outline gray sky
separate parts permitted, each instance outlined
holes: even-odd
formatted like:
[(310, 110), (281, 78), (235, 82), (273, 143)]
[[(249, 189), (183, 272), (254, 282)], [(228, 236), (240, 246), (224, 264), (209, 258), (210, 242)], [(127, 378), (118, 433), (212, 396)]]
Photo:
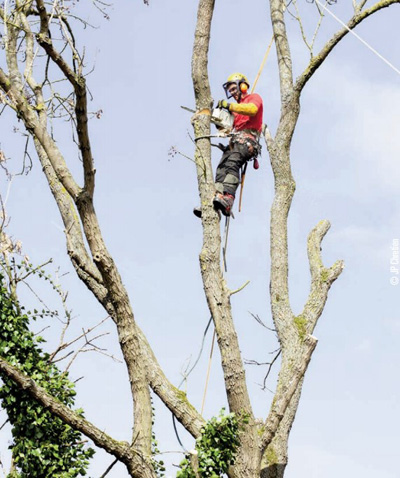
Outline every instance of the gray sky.
[[(291, 305), (296, 313), (300, 313), (310, 286), (305, 244), (309, 231), (324, 217), (333, 224), (322, 245), (325, 265), (344, 258), (347, 268), (331, 289), (327, 305), (314, 334), (320, 339), (306, 377), (301, 402), (291, 435), (287, 478), (352, 478), (397, 478), (400, 387), (398, 377), (400, 324), (399, 301), (400, 285), (391, 285), (390, 259), (393, 240), (400, 239), (399, 170), (400, 77), (350, 34), (329, 57), (304, 90), (300, 120), (292, 144), (292, 166), (297, 188), (289, 220), (290, 274)], [(103, 109), (103, 117), (90, 123), (97, 174), (96, 207), (105, 238), (127, 286), (136, 316), (171, 381), (179, 385), (185, 364), (196, 357), (209, 316), (203, 294), (198, 264), (202, 227), (190, 211), (199, 202), (194, 164), (180, 156), (168, 156), (171, 146), (192, 157), (190, 116), (179, 105), (194, 106), (190, 67), (197, 3), (181, 0), (155, 1), (147, 8), (138, 1), (121, 1), (110, 10), (110, 22), (85, 7), (85, 12), (100, 29), (82, 31), (78, 38), (81, 45), (85, 44), (88, 67), (96, 65), (87, 82), (94, 97), (91, 110)], [(273, 195), (273, 180), (265, 145), (258, 172), (250, 168), (246, 181), (242, 211), (231, 224), (228, 254), (228, 286), (234, 290), (250, 279), (250, 285), (232, 299), (243, 357), (266, 362), (277, 345), (274, 336), (257, 325), (248, 312), (256, 313), (270, 326), (269, 287), (269, 212)], [(213, 23), (209, 70), (213, 97), (217, 101), (225, 96), (221, 86), (231, 72), (244, 72), (253, 82), (272, 34), (266, 2), (256, 0), (248, 10), (241, 0), (217, 2)], [(36, 264), (50, 257), (65, 271), (71, 271), (66, 254), (61, 222), (37, 162), (28, 177), (14, 179), (6, 208), (12, 219), (9, 231), (23, 242), (25, 251)], [(78, 384), (78, 405), (84, 407), (88, 418), (118, 439), (130, 439), (131, 404), (124, 366), (100, 355), (84, 354), (72, 370), (73, 377), (86, 376)], [(400, 10), (396, 5), (371, 17), (356, 32), (400, 69), (399, 32)], [(76, 318), (75, 332), (99, 321), (105, 315), (71, 272), (64, 281)], [(265, 120), (273, 134), (279, 118), (279, 95), (276, 57), (273, 49), (256, 89), (264, 99)], [(11, 116), (3, 116), (1, 145), (15, 171), (20, 168), (23, 148), (20, 135), (12, 133)], [(205, 414), (209, 418), (226, 404), (217, 352), (214, 356)], [(200, 409), (211, 341), (209, 334), (200, 362), (187, 383), (188, 398)], [(248, 367), (247, 376), (257, 416), (265, 417), (273, 394), (259, 389), (266, 370)], [(171, 417), (155, 401), (159, 448), (164, 451), (180, 450), (171, 427)], [(287, 18), (296, 77), (302, 71), (309, 57), (294, 19)], [(340, 25), (326, 16), (315, 47), (317, 51)], [(78, 160), (67, 135), (58, 140), (73, 171), (78, 171)], [(102, 474), (112, 459), (98, 452), (89, 473), (94, 478)], [(314, 4), (301, 3), (307, 31), (312, 32), (315, 24)], [(351, 3), (329, 7), (345, 21), (351, 13)], [(101, 342), (118, 355), (111, 323), (105, 327), (111, 334)], [(110, 478), (127, 476), (122, 465), (109, 474)], [(0, 439), (2, 458), (9, 438), (3, 430)], [(178, 463), (182, 456), (167, 454), (164, 461)], [(186, 447), (193, 447), (193, 441), (182, 431)], [(273, 390), (276, 382), (273, 376), (266, 385)], [(167, 476), (175, 476), (175, 470), (169, 465)], [(57, 330), (48, 339), (55, 342)], [(214, 165), (220, 156), (214, 151)]]

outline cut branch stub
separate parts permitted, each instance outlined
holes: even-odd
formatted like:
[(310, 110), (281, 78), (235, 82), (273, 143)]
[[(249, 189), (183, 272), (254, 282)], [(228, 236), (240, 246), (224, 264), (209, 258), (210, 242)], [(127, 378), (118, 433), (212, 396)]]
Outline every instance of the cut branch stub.
[(330, 227), (329, 221), (325, 220), (319, 222), (315, 228), (310, 233), (308, 239), (308, 257), (310, 266), (311, 278), (311, 286), (308, 298), (301, 315), (295, 319), (301, 320), (308, 333), (312, 333), (318, 320), (321, 315), (326, 302), (329, 290), (333, 282), (337, 279), (344, 268), (344, 262), (341, 260), (337, 261), (329, 268), (324, 267), (321, 254), (321, 243), (323, 239)]
[(325, 282), (331, 284), (341, 273), (344, 267), (344, 262), (340, 260), (334, 263), (332, 267), (328, 268), (324, 267), (321, 254), (321, 244), (323, 239), (330, 228), (330, 224), (328, 220), (322, 220), (317, 225), (310, 233), (308, 237), (308, 256), (310, 267), (312, 281)]

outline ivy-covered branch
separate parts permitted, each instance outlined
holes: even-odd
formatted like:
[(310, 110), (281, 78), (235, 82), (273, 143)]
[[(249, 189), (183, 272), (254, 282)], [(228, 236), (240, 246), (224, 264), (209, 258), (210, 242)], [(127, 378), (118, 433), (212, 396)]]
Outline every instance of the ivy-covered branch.
[[(27, 315), (22, 314), (14, 296), (9, 293), (0, 276), (0, 376), (2, 383), (0, 390), (0, 398), (2, 407), (6, 412), (12, 427), (13, 442), (11, 446), (14, 465), (20, 473), (20, 478), (40, 478), (52, 476), (66, 476), (72, 478), (85, 474), (90, 458), (95, 451), (86, 447), (81, 434), (76, 427), (71, 426), (73, 421), (85, 422), (81, 411), (72, 411), (75, 394), (74, 384), (68, 379), (68, 374), (62, 372), (49, 361), (49, 356), (41, 350), (39, 343), (44, 340), (35, 336), (28, 328), (29, 319)], [(62, 411), (55, 416), (51, 415), (55, 407)], [(69, 423), (57, 418), (69, 415)], [(35, 400), (40, 396), (41, 401)]]
[[(17, 384), (18, 390), (26, 393), (40, 403), (43, 409), (47, 410), (57, 417), (61, 418), (62, 422), (71, 428), (81, 432), (93, 441), (96, 445), (117, 457), (121, 461), (127, 463), (132, 457), (132, 453), (128, 442), (122, 442), (115, 440), (86, 420), (79, 411), (74, 411), (49, 394), (46, 389), (38, 385), (34, 379), (26, 375), (2, 358), (0, 356), (0, 372), (4, 377), (8, 377), (13, 382)], [(3, 388), (6, 394), (11, 390), (8, 384)], [(69, 446), (71, 445), (71, 440), (68, 440)], [(35, 411), (34, 415), (38, 415)]]

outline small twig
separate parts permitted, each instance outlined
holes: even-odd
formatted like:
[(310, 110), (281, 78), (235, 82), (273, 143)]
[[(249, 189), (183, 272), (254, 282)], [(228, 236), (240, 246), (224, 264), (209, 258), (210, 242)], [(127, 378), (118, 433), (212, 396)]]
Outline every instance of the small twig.
[(35, 291), (30, 285), (28, 282), (24, 281), (23, 282), (37, 299), (38, 299), (43, 306), (50, 312), (51, 310), (46, 304)]
[[(244, 359), (245, 363), (249, 365), (255, 365), (259, 366), (266, 365), (270, 365), (271, 362), (257, 362), (256, 360), (250, 359)], [(280, 348), (277, 349), (271, 352), (268, 353), (272, 355), (280, 351)]]
[(298, 1), (294, 0), (292, 2), (296, 11), (296, 15), (291, 14), (290, 10), (286, 10), (296, 19), (299, 24), (300, 29), (303, 40), (305, 44), (309, 50), (312, 57), (312, 47), (309, 43), (307, 39), (303, 25), (298, 7), (297, 2)]
[[(22, 171), (18, 174), (20, 175), (24, 174), (24, 173), (27, 174), (32, 170), (33, 166), (33, 162), (28, 150), (30, 136), (28, 135), (26, 135), (27, 137), (25, 145), (25, 147), (23, 159), (23, 164)], [(25, 161), (28, 156), (30, 163), (30, 164), (27, 169), (26, 173), (25, 173), (25, 169), (26, 169)]]
[(33, 274), (39, 270), (44, 268), (47, 265), (51, 263), (52, 263), (52, 259), (49, 259), (49, 260), (42, 264), (38, 266), (33, 269), (31, 269), (23, 276), (18, 277), (16, 278), (16, 282), (19, 282), (24, 281), (32, 274)]
[(207, 179), (206, 174), (207, 170), (206, 165), (206, 160), (202, 154), (202, 152), (199, 147), (197, 143), (188, 130), (187, 134), (189, 138), (195, 147), (196, 149), (196, 153), (197, 151), (200, 153), (200, 157), (202, 161), (202, 164), (199, 164), (200, 169), (201, 168), (204, 175), (204, 179)]
[[(81, 339), (85, 337), (86, 338), (88, 334), (89, 334), (94, 330), (100, 326), (111, 317), (109, 316), (108, 316), (94, 326), (86, 330), (82, 329), (82, 334), (70, 341), (65, 343), (63, 342), (65, 335), (66, 330), (68, 327), (69, 323), (67, 323), (67, 324), (63, 331), (60, 344), (56, 350), (51, 354), (49, 360), (50, 362), (54, 360), (54, 358), (58, 353), (72, 345)], [(88, 343), (87, 338), (85, 342)], [(58, 361), (62, 359), (58, 359), (57, 361)], [(69, 353), (67, 356), (70, 355)]]
[(72, 364), (80, 353), (92, 352), (96, 352), (101, 354), (112, 359), (114, 361), (119, 363), (123, 362), (114, 356), (105, 352), (98, 348), (92, 345), (93, 348), (89, 349), (85, 349), (85, 347), (89, 344), (84, 344), (74, 355), (69, 363), (66, 368), (65, 371), (66, 372), (68, 371)]
[(108, 467), (105, 471), (100, 477), (101, 478), (105, 478), (106, 476), (118, 462), (120, 460), (116, 459), (108, 466)]
[(267, 373), (264, 379), (263, 384), (262, 390), (264, 390), (268, 387), (266, 387), (266, 382), (274, 364), (280, 355), (281, 353), (281, 349), (279, 349), (279, 351), (273, 359), (269, 365), (267, 372)]
[(277, 332), (275, 328), (268, 327), (260, 318), (259, 316), (254, 314), (250, 312), (249, 312), (250, 314), (260, 325), (268, 330), (276, 333)]
[(364, 7), (368, 0), (362, 0), (358, 6), (358, 11), (360, 12), (363, 8)]
[(186, 155), (178, 150), (173, 146), (169, 149), (168, 156), (172, 157), (172, 159), (175, 155), (179, 155), (185, 158), (186, 159), (190, 160), (191, 162), (195, 163), (195, 160), (192, 158)]
[(235, 290), (229, 292), (230, 297), (231, 296), (239, 292), (245, 288), (250, 282), (250, 280), (249, 280), (239, 288)]
[(270, 365), (270, 362), (259, 362), (255, 360), (251, 359), (244, 359), (244, 363), (247, 365), (255, 365), (257, 366)]
[[(311, 41), (311, 57), (313, 57), (313, 49), (315, 42), (317, 36), (320, 28), (321, 27), (324, 16), (324, 14), (322, 10), (320, 8), (317, 2), (315, 2), (318, 12), (320, 16), (319, 20), (316, 27), (313, 37)], [(326, 0), (325, 6), (326, 5), (329, 3), (329, 0)]]
[(9, 419), (7, 419), (0, 427), (0, 432), (4, 427), (9, 421)]
[(177, 450), (179, 451), (165, 451), (154, 453), (154, 456), (162, 455), (167, 454), (186, 454), (186, 452), (181, 450)]
[(50, 361), (54, 364), (58, 362), (60, 362), (67, 358), (68, 357), (75, 352), (73, 350), (71, 351), (62, 357), (59, 358), (54, 360), (55, 359), (53, 359)]
[(49, 326), (45, 326), (44, 328), (34, 334), (34, 336), (38, 336), (39, 335), (43, 332), (49, 328), (51, 327)]

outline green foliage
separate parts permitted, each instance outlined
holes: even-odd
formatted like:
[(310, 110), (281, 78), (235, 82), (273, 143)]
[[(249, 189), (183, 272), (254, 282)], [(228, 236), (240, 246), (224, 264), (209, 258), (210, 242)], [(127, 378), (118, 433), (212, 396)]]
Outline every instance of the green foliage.
[[(201, 477), (218, 478), (228, 471), (229, 466), (234, 464), (235, 458), (240, 442), (239, 436), (240, 430), (240, 423), (247, 423), (246, 418), (242, 417), (240, 422), (234, 413), (225, 414), (225, 410), (223, 408), (218, 416), (211, 418), (203, 428), (201, 437), (197, 439), (195, 448), (198, 453), (199, 473)], [(191, 466), (189, 454), (185, 458), (180, 464), (181, 469), (177, 474), (177, 478), (195, 478), (195, 474)]]
[[(55, 417), (16, 385), (7, 376), (0, 374), (1, 381), (0, 396), (1, 403), (7, 414), (12, 427), (13, 442), (10, 446), (17, 471), (10, 474), (8, 478), (73, 478), (85, 475), (90, 459), (94, 453), (94, 449), (86, 448), (82, 440), (82, 435)], [(75, 395), (74, 385), (68, 378), (68, 374), (60, 371), (49, 359), (49, 355), (41, 350), (38, 344), (44, 340), (40, 337), (35, 337), (28, 327), (29, 316), (21, 313), (21, 309), (5, 287), (4, 279), (0, 275), (0, 356), (29, 376), (50, 394), (64, 404), (72, 408)]]
[[(166, 471), (163, 460), (158, 460), (154, 457), (160, 454), (160, 452), (158, 448), (158, 442), (155, 435), (154, 430), (152, 432), (152, 465), (157, 475), (157, 476), (161, 478), (165, 476), (165, 471)], [(154, 429), (155, 417), (155, 409), (153, 405), (152, 406), (152, 425)]]

